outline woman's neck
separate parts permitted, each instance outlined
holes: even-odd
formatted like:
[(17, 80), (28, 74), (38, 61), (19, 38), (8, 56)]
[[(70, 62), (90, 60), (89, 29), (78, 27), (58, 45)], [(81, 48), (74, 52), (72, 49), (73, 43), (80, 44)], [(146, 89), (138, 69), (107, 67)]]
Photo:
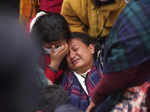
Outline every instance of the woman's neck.
[(90, 69), (92, 68), (94, 61), (92, 60), (87, 66), (83, 67), (80, 68), (80, 69), (73, 71), (76, 72), (78, 74), (82, 74), (86, 72)]

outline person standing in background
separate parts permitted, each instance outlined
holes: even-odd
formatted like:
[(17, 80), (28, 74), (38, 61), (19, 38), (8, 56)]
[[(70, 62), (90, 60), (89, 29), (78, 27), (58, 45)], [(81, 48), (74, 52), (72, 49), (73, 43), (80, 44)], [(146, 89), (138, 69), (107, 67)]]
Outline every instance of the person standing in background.
[(20, 16), (20, 22), (24, 24), (25, 28), (26, 26), (26, 25), (30, 24), (31, 20), (36, 16), (38, 12), (43, 11), (56, 13), (60, 13), (61, 8), (63, 0), (20, 0), (20, 12), (19, 10)]
[(64, 0), (63, 3), (61, 13), (64, 16), (68, 23), (70, 28), (71, 32), (84, 32), (88, 33), (91, 37), (96, 38), (105, 37), (108, 35), (109, 31), (116, 20), (118, 16), (126, 4), (125, 0)]
[(40, 0), (40, 5), (39, 9), (47, 12), (60, 13), (63, 0)]
[(39, 8), (40, 2), (39, 4), (39, 0), (20, 0), (20, 4), (19, 15), (19, 19), (21, 23), (22, 24), (26, 27), (27, 22), (36, 15), (37, 12)]
[(97, 52), (97, 57), (101, 57), (99, 59), (99, 64), (100, 62), (102, 69), (103, 67), (103, 51), (105, 39), (106, 39), (109, 33), (109, 31), (115, 22), (118, 16), (123, 9), (126, 5), (127, 2), (124, 0), (64, 0), (63, 3), (61, 13), (65, 18), (67, 21), (69, 25), (71, 33), (72, 32), (82, 32), (87, 33), (92, 37), (96, 39), (98, 44), (97, 48), (99, 49), (99, 52)]

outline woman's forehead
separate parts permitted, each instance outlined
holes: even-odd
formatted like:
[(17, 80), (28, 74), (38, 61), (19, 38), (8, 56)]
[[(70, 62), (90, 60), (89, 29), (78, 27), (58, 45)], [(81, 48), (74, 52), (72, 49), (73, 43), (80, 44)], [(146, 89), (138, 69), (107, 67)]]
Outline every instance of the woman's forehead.
[(70, 48), (71, 46), (71, 48), (74, 47), (80, 47), (87, 46), (84, 42), (80, 41), (82, 40), (78, 38), (72, 38), (74, 39), (70, 40), (68, 44)]
[(81, 41), (82, 40), (78, 38), (74, 38), (70, 40), (69, 43), (70, 44), (80, 44), (78, 43), (82, 44), (81, 43), (85, 44)]

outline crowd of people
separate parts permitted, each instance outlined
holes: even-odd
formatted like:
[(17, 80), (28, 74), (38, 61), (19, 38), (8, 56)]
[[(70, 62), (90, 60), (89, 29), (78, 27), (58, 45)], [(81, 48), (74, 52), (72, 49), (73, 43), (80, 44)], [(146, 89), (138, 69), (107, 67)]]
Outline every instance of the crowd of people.
[[(149, 67), (150, 63), (150, 41), (149, 37), (150, 33), (150, 0), (30, 0), (30, 2), (35, 9), (31, 8), (30, 11), (30, 16), (23, 16), (23, 8), (24, 4), (23, 0), (20, 0), (21, 9), (22, 11), (20, 17), (26, 17), (26, 21), (22, 19), (26, 28), (22, 31), (16, 18), (9, 16), (10, 12), (5, 10), (5, 15), (3, 9), (8, 8), (13, 9), (7, 3), (2, 7), (0, 12), (3, 12), (1, 18), (1, 31), (2, 40), (0, 45), (1, 53), (1, 72), (0, 85), (1, 89), (0, 96), (2, 98), (0, 109), (6, 112), (14, 111), (13, 112), (66, 112), (150, 112), (150, 71)], [(12, 10), (11, 14), (16, 15), (16, 11)], [(9, 20), (9, 24), (5, 21)]]

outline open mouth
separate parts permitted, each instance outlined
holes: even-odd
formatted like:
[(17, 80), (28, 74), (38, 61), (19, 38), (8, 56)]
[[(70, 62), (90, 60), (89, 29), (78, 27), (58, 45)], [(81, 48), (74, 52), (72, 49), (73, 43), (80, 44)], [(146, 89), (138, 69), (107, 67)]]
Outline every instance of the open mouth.
[(79, 59), (75, 59), (70, 62), (74, 65), (76, 65), (78, 63)]

